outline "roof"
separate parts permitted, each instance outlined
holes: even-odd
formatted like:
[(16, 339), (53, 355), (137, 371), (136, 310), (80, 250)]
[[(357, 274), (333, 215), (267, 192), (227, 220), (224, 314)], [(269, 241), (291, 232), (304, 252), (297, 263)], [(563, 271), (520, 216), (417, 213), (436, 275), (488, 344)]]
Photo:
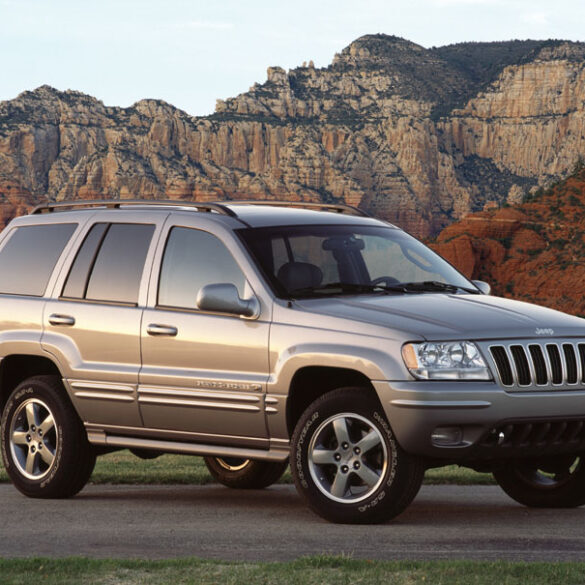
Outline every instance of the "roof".
[(312, 208), (306, 208), (294, 206), (276, 206), (268, 203), (261, 205), (252, 205), (236, 203), (228, 205), (229, 209), (234, 211), (238, 219), (244, 222), (251, 227), (265, 227), (282, 225), (335, 224), (362, 224), (380, 225), (380, 221), (363, 214), (354, 214), (339, 212), (329, 209), (324, 210)]
[(47, 214), (74, 210), (117, 209), (121, 210), (163, 208), (179, 211), (197, 211), (236, 219), (250, 227), (264, 227), (278, 225), (339, 224), (363, 224), (380, 225), (379, 220), (369, 217), (367, 213), (357, 208), (342, 204), (325, 204), (309, 202), (267, 201), (199, 202), (175, 200), (103, 200), (85, 201), (77, 200), (43, 204), (32, 210), (31, 215)]

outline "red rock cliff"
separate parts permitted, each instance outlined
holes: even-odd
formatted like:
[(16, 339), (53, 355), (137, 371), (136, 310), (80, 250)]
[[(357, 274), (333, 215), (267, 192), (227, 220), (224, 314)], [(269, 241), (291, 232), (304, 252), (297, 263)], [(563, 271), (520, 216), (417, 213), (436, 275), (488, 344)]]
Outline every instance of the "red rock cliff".
[(525, 190), (566, 175), (585, 148), (585, 45), (565, 42), (470, 43), (429, 50), (394, 36), (370, 35), (357, 40), (342, 51), (328, 68), (301, 67), (287, 72), (277, 67), (268, 68), (268, 81), (235, 98), (219, 102), (215, 115), (196, 119), (162, 101), (144, 100), (127, 109), (104, 106), (100, 101), (74, 91), (60, 92), (45, 86), (0, 104), (0, 198), (4, 219), (20, 212), (28, 205), (49, 199), (141, 197), (187, 199), (278, 198), (349, 202), (392, 221), (418, 235), (429, 236), (488, 202), (519, 201)]
[(574, 175), (543, 193), (538, 193), (521, 205), (473, 214), (443, 230), (432, 247), (468, 276), (490, 282), (496, 294), (533, 302), (585, 317), (585, 297), (583, 293), (585, 280), (585, 170), (579, 170)]

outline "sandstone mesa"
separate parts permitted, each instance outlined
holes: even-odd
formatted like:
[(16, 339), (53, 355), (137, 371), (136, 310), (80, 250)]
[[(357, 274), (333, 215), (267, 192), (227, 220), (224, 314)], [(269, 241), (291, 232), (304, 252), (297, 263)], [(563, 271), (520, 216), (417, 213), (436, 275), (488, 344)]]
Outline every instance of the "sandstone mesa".
[(432, 236), (446, 226), (489, 203), (519, 202), (526, 191), (567, 175), (585, 148), (585, 44), (557, 41), (514, 41), (507, 43), (471, 43), (428, 49), (396, 37), (370, 34), (355, 41), (338, 54), (329, 67), (317, 69), (311, 64), (287, 72), (278, 67), (269, 67), (267, 81), (234, 98), (218, 102), (214, 115), (196, 118), (161, 101), (143, 100), (128, 108), (107, 107), (95, 98), (73, 91), (60, 92), (45, 85), (0, 104), (0, 199), (3, 222), (37, 203), (48, 200), (134, 197), (209, 200), (215, 199), (274, 198), (350, 203), (391, 221), (422, 237)]

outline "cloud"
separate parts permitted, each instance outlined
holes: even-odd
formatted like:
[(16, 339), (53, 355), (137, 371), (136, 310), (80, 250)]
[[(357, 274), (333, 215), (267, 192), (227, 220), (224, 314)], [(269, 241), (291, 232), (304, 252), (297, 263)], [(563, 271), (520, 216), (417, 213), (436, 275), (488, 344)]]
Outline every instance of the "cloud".
[(229, 22), (214, 21), (198, 20), (192, 20), (194, 21), (189, 21), (179, 24), (178, 28), (192, 29), (197, 30), (210, 30), (215, 31), (230, 30), (234, 29), (234, 24)]

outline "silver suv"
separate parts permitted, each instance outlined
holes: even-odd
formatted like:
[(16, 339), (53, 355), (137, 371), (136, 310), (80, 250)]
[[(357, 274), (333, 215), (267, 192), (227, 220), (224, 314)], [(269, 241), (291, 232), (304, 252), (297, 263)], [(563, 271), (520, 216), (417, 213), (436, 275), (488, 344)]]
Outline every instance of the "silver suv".
[(504, 491), (527, 506), (578, 506), (585, 503), (585, 329), (584, 320), (534, 305), (489, 296), (488, 284), (470, 281), (424, 245), (401, 230), (350, 207), (339, 205), (101, 201), (50, 204), (12, 221), (0, 236), (0, 395), (3, 463), (16, 487), (27, 496), (49, 498), (72, 496), (85, 486), (98, 455), (125, 447), (144, 458), (167, 452), (204, 456), (212, 476), (229, 487), (261, 488), (276, 482), (290, 462), (297, 490), (315, 512), (334, 522), (369, 523), (385, 521), (402, 512), (417, 494), (426, 468), (456, 463), (493, 474)]

